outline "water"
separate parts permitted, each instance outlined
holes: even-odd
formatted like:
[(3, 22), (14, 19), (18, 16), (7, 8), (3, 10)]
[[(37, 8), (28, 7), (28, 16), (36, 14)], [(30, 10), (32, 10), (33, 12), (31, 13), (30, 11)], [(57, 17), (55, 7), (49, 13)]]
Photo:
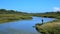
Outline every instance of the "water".
[(44, 19), (44, 22), (48, 22), (54, 20), (53, 18), (47, 18), (37, 17), (33, 17), (33, 19), (31, 20), (20, 20), (12, 22), (1, 24), (0, 25), (0, 34), (39, 34), (36, 30), (36, 29), (31, 26), (33, 26), (37, 23), (41, 23), (41, 19)]

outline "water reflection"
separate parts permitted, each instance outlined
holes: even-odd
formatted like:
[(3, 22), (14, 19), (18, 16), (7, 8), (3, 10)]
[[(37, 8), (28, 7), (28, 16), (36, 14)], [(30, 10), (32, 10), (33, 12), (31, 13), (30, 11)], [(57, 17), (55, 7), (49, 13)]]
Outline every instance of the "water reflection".
[[(42, 17), (33, 17), (33, 19), (31, 20), (21, 20), (12, 22), (1, 24), (0, 25), (0, 34), (39, 34), (36, 30), (36, 29), (31, 26), (33, 26), (37, 23), (40, 23), (38, 22), (42, 23), (41, 22)], [(44, 20), (44, 22), (46, 22), (54, 20), (53, 18), (43, 18)]]

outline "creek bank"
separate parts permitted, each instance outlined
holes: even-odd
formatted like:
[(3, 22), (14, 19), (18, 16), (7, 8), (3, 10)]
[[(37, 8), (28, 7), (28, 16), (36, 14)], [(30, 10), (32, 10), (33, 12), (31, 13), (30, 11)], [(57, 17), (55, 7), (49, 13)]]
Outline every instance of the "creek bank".
[(45, 23), (41, 25), (42, 24), (36, 24), (35, 26), (36, 30), (42, 34), (60, 34), (60, 17), (59, 16), (53, 17), (45, 16), (41, 16), (44, 17), (53, 18), (57, 18), (57, 19), (50, 22)]

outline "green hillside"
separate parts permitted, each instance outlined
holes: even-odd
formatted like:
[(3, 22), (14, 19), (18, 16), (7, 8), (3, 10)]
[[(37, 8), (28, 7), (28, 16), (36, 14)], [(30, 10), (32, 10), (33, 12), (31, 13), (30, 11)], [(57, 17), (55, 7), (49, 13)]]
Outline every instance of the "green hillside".
[(32, 19), (32, 17), (28, 15), (28, 13), (16, 11), (12, 10), (0, 9), (0, 23), (11, 22), (9, 21), (19, 20), (30, 19)]
[(56, 11), (58, 12), (52, 12), (40, 13), (36, 13), (32, 15), (34, 16), (43, 17), (52, 18), (56, 18), (60, 19), (60, 11)]

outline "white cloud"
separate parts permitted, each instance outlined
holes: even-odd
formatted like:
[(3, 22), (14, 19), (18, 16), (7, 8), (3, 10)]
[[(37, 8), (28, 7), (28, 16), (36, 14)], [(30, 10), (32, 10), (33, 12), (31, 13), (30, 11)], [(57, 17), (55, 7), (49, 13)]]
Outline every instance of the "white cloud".
[(53, 11), (60, 11), (60, 8), (58, 7), (53, 7)]

